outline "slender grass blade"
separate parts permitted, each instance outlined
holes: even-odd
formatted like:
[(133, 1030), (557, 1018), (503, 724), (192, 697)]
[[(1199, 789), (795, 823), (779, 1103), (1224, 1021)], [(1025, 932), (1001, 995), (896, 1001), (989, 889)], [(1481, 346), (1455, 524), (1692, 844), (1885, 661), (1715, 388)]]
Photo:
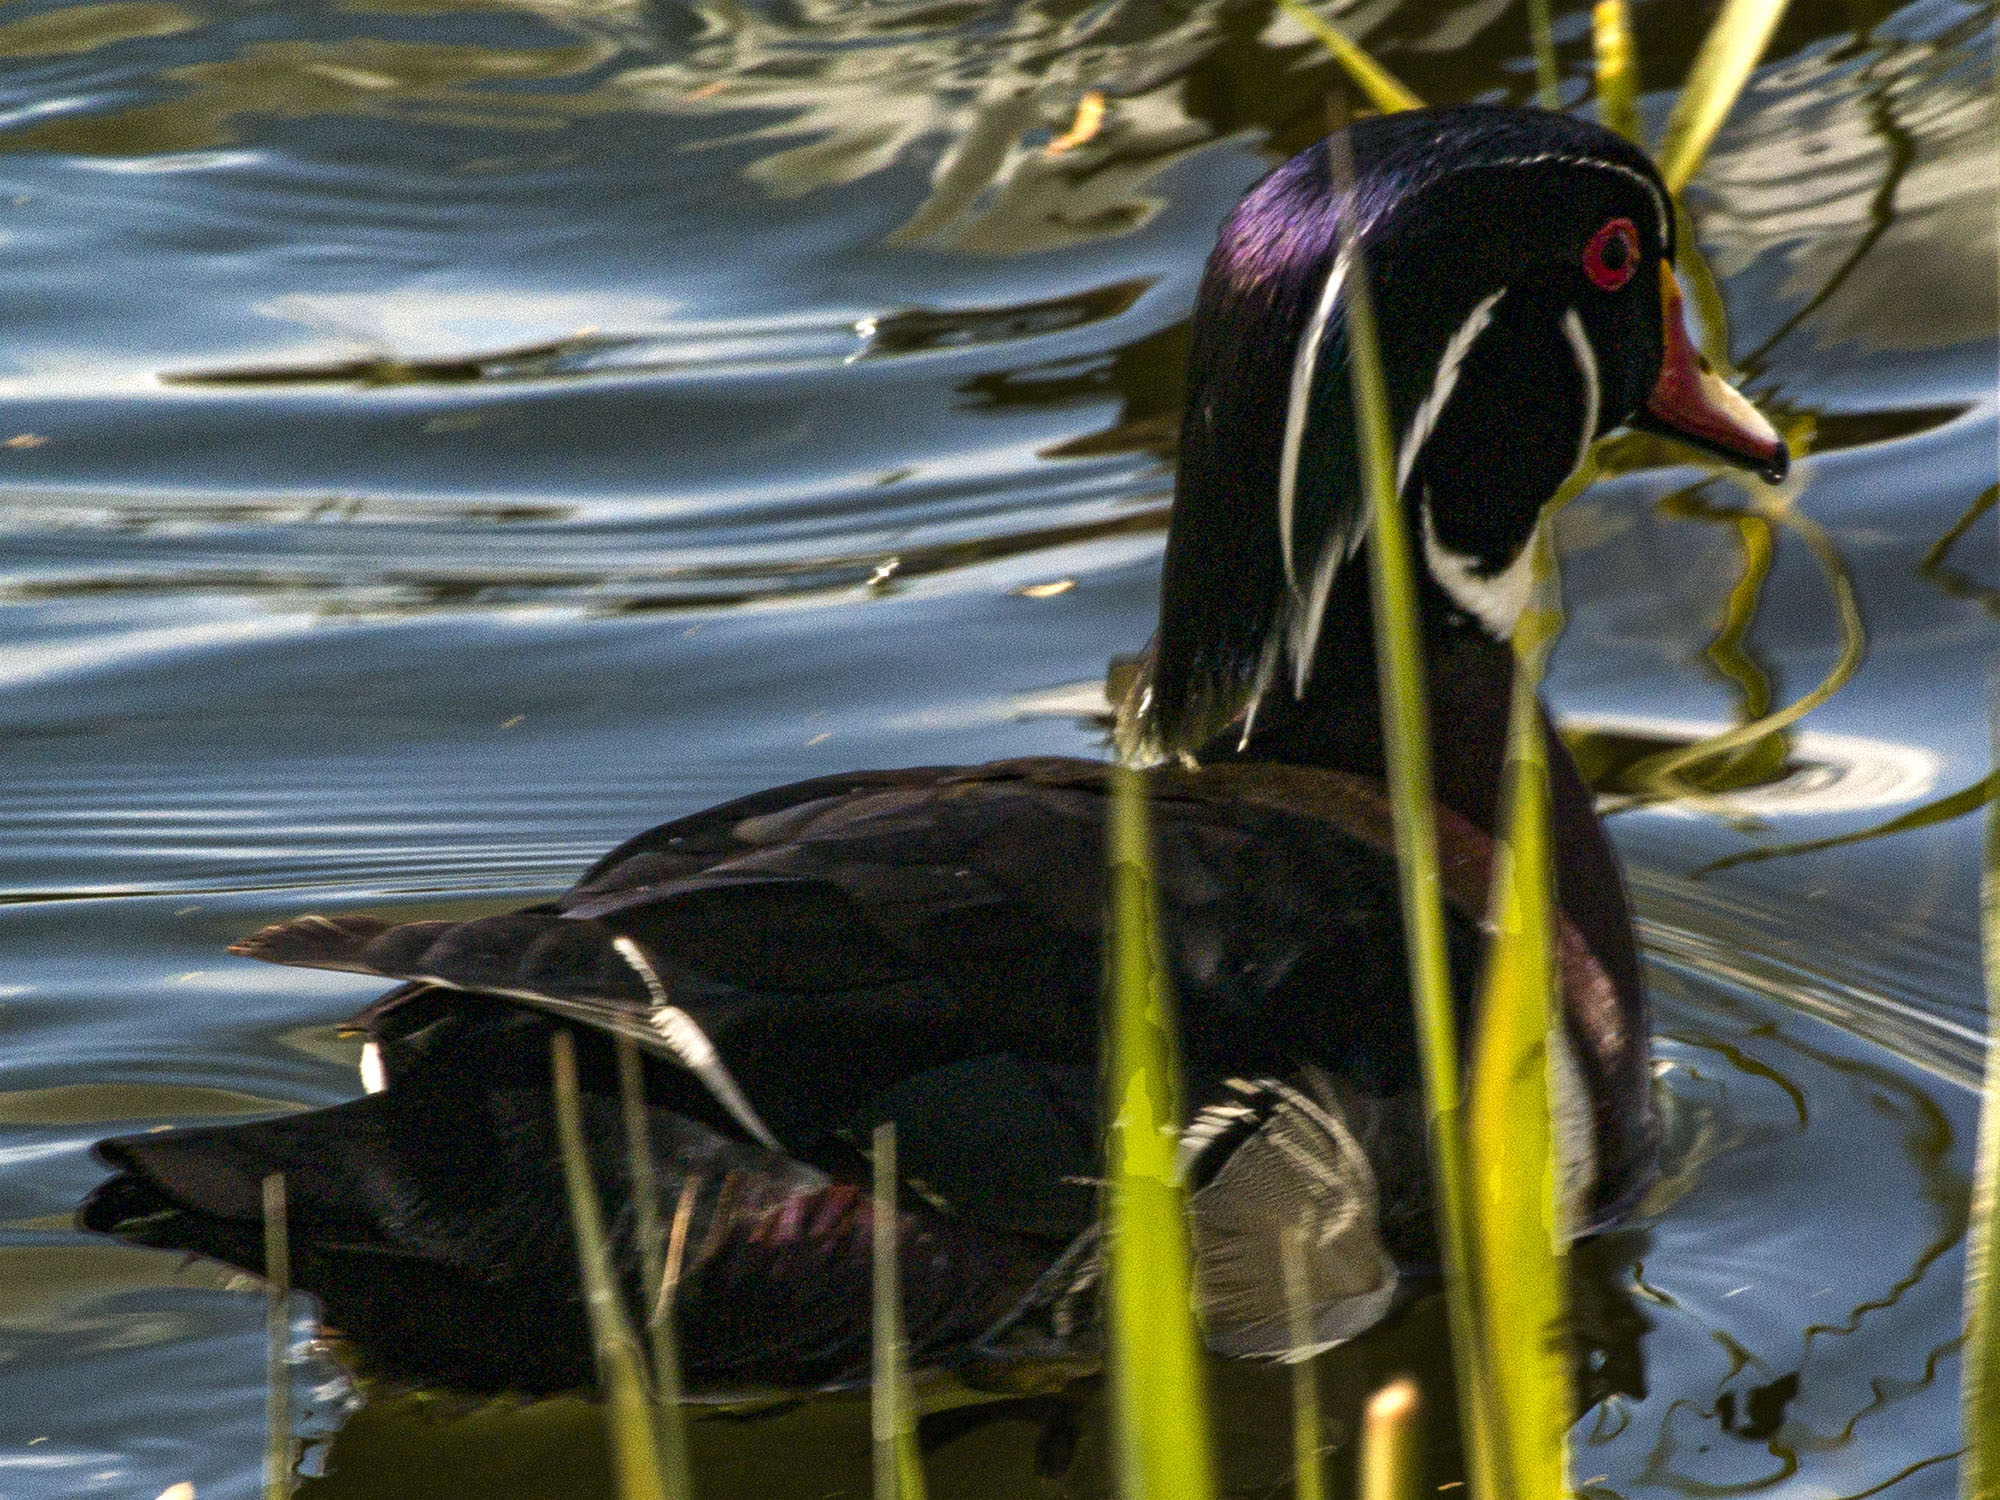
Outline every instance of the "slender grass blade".
[[(646, 1325), (651, 1361), (652, 1388), (657, 1409), (655, 1421), (663, 1473), (669, 1495), (686, 1496), (693, 1492), (674, 1317), (674, 1283), (678, 1281), (679, 1257), (675, 1255), (669, 1270), (659, 1219), (659, 1184), (645, 1102), (642, 1062), (636, 1042), (621, 1034), (615, 1041), (622, 1117), (635, 1215), (634, 1232), (640, 1254), (642, 1302), (653, 1301)], [(676, 1220), (684, 1238), (684, 1211)], [(682, 1210), (692, 1205), (683, 1197)]]
[[(1557, 1183), (1557, 1134), (1552, 1099), (1551, 1036), (1562, 1023), (1547, 752), (1537, 690), (1544, 656), (1560, 617), (1547, 607), (1527, 610), (1518, 624), (1504, 794), (1489, 902), (1489, 936), (1467, 1106), (1467, 1127), (1477, 1221), (1473, 1239), (1485, 1384), (1490, 1392), (1492, 1493), (1513, 1500), (1560, 1500), (1567, 1493), (1566, 1434), (1572, 1419), (1566, 1339), (1567, 1222)], [(1545, 595), (1552, 575), (1541, 533), (1535, 542)]]
[(1282, 9), (1319, 40), (1376, 109), (1386, 113), (1422, 107), (1423, 101), (1377, 62), (1333, 23), (1320, 16), (1300, 0), (1277, 0)]
[(1634, 143), (1644, 146), (1638, 103), (1640, 89), (1637, 57), (1626, 0), (1598, 0), (1591, 17), (1595, 66), (1595, 85), (1600, 123)]
[(1106, 1347), (1117, 1490), (1123, 1500), (1212, 1500), (1215, 1490), (1201, 1345), (1193, 1314), (1186, 1196), (1177, 1161), (1181, 1111), (1174, 1012), (1158, 929), (1148, 813), (1142, 776), (1129, 768), (1113, 767), (1107, 843), (1109, 898), (1106, 975), (1108, 995), (1106, 1252), (1108, 1295)]
[(1417, 1385), (1406, 1377), (1393, 1381), (1373, 1394), (1364, 1409), (1360, 1455), (1359, 1500), (1418, 1500), (1419, 1469), (1417, 1443), (1420, 1401)]
[(1553, 111), (1561, 110), (1560, 79), (1560, 65), (1553, 34), (1548, 0), (1527, 0), (1527, 13), (1537, 77), (1537, 101), (1542, 108)]
[(1691, 67), (1665, 127), (1657, 161), (1669, 190), (1677, 196), (1690, 180), (1748, 80), (1784, 13), (1786, 0), (1726, 0)]
[(925, 1483), (916, 1441), (914, 1401), (907, 1361), (907, 1345), (902, 1324), (902, 1299), (898, 1250), (898, 1169), (894, 1123), (883, 1123), (873, 1131), (872, 1267), (873, 1317), (873, 1355), (871, 1410), (875, 1500), (924, 1500)]
[(1730, 357), (1731, 339), (1727, 308), (1719, 282), (1699, 246), (1696, 229), (1685, 205), (1676, 200), (1673, 206), (1676, 222), (1676, 274), (1696, 315), (1698, 347), (1713, 369), (1724, 379), (1734, 382), (1741, 375)]
[[(1432, 785), (1425, 669), (1406, 520), (1396, 486), (1391, 417), (1368, 276), (1357, 245), (1349, 237), (1340, 252), (1350, 260), (1344, 297), (1351, 386), (1370, 535), (1368, 553), (1387, 784), (1390, 796), (1404, 926), (1426, 1106), (1449, 1315), (1465, 1443), (1475, 1474), (1486, 1473), (1485, 1387), (1479, 1376), (1480, 1333), (1470, 1287), (1472, 1217), (1465, 1157), (1457, 1029), (1450, 986)], [(1335, 183), (1354, 180), (1343, 137), (1329, 142)], [(1475, 1487), (1475, 1495), (1484, 1500), (1493, 1492)]]
[(1285, 1230), (1280, 1247), (1291, 1351), (1288, 1360), (1291, 1378), (1295, 1487), (1295, 1500), (1324, 1500), (1324, 1480), (1320, 1448), (1320, 1397), (1312, 1352), (1313, 1338), (1306, 1258), (1306, 1229), (1299, 1225)]
[(286, 1181), (280, 1172), (263, 1178), (262, 1195), (267, 1305), (267, 1434), (264, 1489), (267, 1500), (287, 1500), (293, 1492), (293, 1450), (290, 1372), (290, 1267)]
[[(1962, 1390), (1965, 1448), (1960, 1467), (1960, 1492), (1965, 1500), (2000, 1500), (2000, 1238), (1995, 1238), (1996, 1206), (2000, 1206), (2000, 804), (1989, 804), (1982, 883), (1983, 948), (1988, 1007), (1988, 1038), (1978, 1149), (1968, 1232), (1965, 1299), (1965, 1339)], [(2000, 725), (1994, 726), (1994, 743), (2000, 748)]]
[(568, 1031), (559, 1031), (551, 1041), (554, 1104), (560, 1150), (591, 1337), (599, 1371), (614, 1478), (620, 1500), (670, 1500), (641, 1349), (628, 1320), (612, 1272), (602, 1212), (585, 1145), (573, 1039)]

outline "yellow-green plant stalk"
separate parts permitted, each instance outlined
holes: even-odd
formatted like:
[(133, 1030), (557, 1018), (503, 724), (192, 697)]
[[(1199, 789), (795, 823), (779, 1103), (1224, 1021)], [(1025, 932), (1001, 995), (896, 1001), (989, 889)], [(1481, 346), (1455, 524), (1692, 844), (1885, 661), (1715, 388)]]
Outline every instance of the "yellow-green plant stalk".
[(1313, 1335), (1306, 1255), (1307, 1231), (1303, 1225), (1289, 1226), (1283, 1231), (1280, 1245), (1282, 1273), (1287, 1310), (1293, 1425), (1295, 1500), (1324, 1500), (1324, 1481), (1320, 1449), (1320, 1400), (1314, 1360), (1312, 1356)]
[[(1424, 658), (1406, 520), (1397, 490), (1390, 410), (1368, 277), (1358, 247), (1350, 237), (1341, 250), (1350, 262), (1344, 293), (1351, 387), (1369, 532), (1368, 556), (1387, 787), (1392, 815), (1406, 947), (1426, 1108), (1445, 1285), (1465, 1445), (1475, 1472), (1483, 1472), (1485, 1387), (1478, 1375), (1479, 1330), (1470, 1285), (1472, 1223), (1462, 1118), (1458, 1035), (1451, 994), (1433, 794)], [(1352, 167), (1336, 137), (1332, 173), (1335, 183), (1352, 181)], [(1476, 1490), (1474, 1500), (1500, 1500), (1489, 1492)]]
[[(678, 1357), (673, 1291), (664, 1260), (665, 1248), (659, 1220), (659, 1186), (645, 1101), (642, 1062), (636, 1041), (622, 1034), (615, 1039), (621, 1106), (635, 1214), (634, 1229), (641, 1270), (641, 1307), (652, 1306), (646, 1320), (660, 1457), (669, 1494), (685, 1496), (693, 1492)], [(671, 1280), (678, 1281), (679, 1264), (675, 1264)]]
[(1644, 145), (1638, 107), (1639, 85), (1637, 57), (1626, 0), (1598, 0), (1593, 9), (1592, 29), (1599, 122), (1635, 144)]
[(1561, 110), (1560, 66), (1553, 34), (1548, 0), (1527, 0), (1527, 13), (1537, 77), (1537, 101), (1542, 108), (1553, 111)]
[(1404, 1376), (1375, 1391), (1364, 1408), (1359, 1465), (1358, 1500), (1428, 1500), (1418, 1495), (1420, 1468), (1417, 1449), (1419, 1397), (1416, 1383)]
[(2000, 933), (2000, 803), (1988, 806), (1982, 885), (1983, 954), (1988, 1005), (1988, 1038), (1977, 1158), (1967, 1240), (1962, 1398), (1966, 1446), (1960, 1465), (1960, 1493), (1964, 1500), (2000, 1500), (2000, 1238), (1995, 1235), (1996, 1203), (2000, 1203)]
[(1489, 941), (1481, 987), (1466, 1119), (1476, 1225), (1472, 1238), (1489, 1435), (1484, 1494), (1511, 1500), (1562, 1500), (1567, 1493), (1566, 1436), (1574, 1411), (1569, 1385), (1565, 1296), (1569, 1226), (1558, 1187), (1557, 1136), (1552, 1105), (1551, 1042), (1562, 1019), (1547, 751), (1538, 694), (1542, 664), (1559, 626), (1545, 526), (1534, 543), (1543, 600), (1523, 614), (1514, 634), (1515, 666), (1503, 794), (1489, 898)]
[(1724, 379), (1733, 379), (1736, 373), (1730, 363), (1727, 314), (1716, 279), (1699, 250), (1693, 225), (1677, 197), (1695, 173), (1721, 125), (1733, 107), (1782, 16), (1786, 0), (1727, 0), (1705, 39), (1668, 119), (1657, 159), (1663, 177), (1676, 200), (1678, 268), (1701, 323), (1701, 350)]
[(293, 1494), (293, 1443), (291, 1426), (289, 1285), (290, 1279), (286, 1181), (282, 1173), (271, 1174), (262, 1179), (262, 1198), (267, 1306), (267, 1433), (264, 1488), (267, 1500), (286, 1500)]
[(1738, 865), (1805, 854), (1862, 843), (1953, 820), (2000, 800), (2000, 771), (1995, 771), (1973, 784), (1927, 802), (1906, 813), (1864, 829), (1822, 838), (1764, 846), (1721, 857), (1692, 871), (1691, 878), (1700, 878)]
[(585, 1146), (573, 1038), (566, 1029), (551, 1039), (554, 1106), (562, 1167), (565, 1180), (588, 1322), (602, 1390), (615, 1486), (620, 1500), (670, 1500), (643, 1355), (625, 1312), (612, 1271), (602, 1213)]
[(1105, 1248), (1108, 1296), (1106, 1347), (1116, 1487), (1121, 1500), (1212, 1500), (1215, 1488), (1201, 1344), (1193, 1313), (1187, 1199), (1177, 1160), (1181, 1112), (1174, 1006), (1158, 926), (1145, 786), (1141, 772), (1113, 766), (1107, 831), (1108, 919), (1106, 962), (1107, 1011)]
[(1677, 195), (1690, 180), (1748, 80), (1783, 15), (1786, 0), (1726, 0), (1691, 67), (1665, 127), (1657, 161), (1670, 191)]
[(1315, 36), (1376, 108), (1385, 113), (1422, 107), (1423, 101), (1371, 57), (1339, 28), (1316, 13), (1300, 0), (1278, 0), (1279, 6)]
[(884, 1122), (873, 1131), (872, 1267), (873, 1321), (871, 1415), (875, 1500), (924, 1500), (925, 1484), (915, 1436), (915, 1410), (903, 1328), (898, 1241), (898, 1171), (894, 1122)]

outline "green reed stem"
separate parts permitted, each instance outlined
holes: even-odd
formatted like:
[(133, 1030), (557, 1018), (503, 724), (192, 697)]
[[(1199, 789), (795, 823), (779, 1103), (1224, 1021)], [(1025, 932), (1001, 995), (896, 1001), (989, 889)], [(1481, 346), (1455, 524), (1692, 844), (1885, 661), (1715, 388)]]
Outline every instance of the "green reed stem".
[(573, 1036), (566, 1030), (557, 1032), (551, 1041), (553, 1096), (561, 1160), (576, 1243), (587, 1318), (605, 1404), (605, 1416), (616, 1491), (621, 1500), (678, 1500), (686, 1493), (669, 1491), (641, 1347), (630, 1325), (612, 1271), (603, 1216), (585, 1144)]
[[(2000, 1236), (1996, 1236), (1996, 1211), (2000, 1211), (2000, 802), (1988, 805), (1982, 885), (1983, 954), (1988, 1005), (1988, 1036), (1977, 1156), (1967, 1237), (1962, 1407), (1966, 1448), (1960, 1462), (1960, 1493), (1964, 1500), (2000, 1500)], [(1995, 726), (1996, 773), (2000, 777), (2000, 726)]]
[(1293, 1427), (1295, 1500), (1324, 1500), (1324, 1478), (1320, 1447), (1320, 1401), (1315, 1363), (1310, 1351), (1314, 1342), (1311, 1315), (1311, 1301), (1306, 1261), (1306, 1229), (1302, 1224), (1285, 1228), (1280, 1240), (1281, 1266), (1287, 1310)]
[(1727, 307), (1718, 281), (1701, 250), (1693, 221), (1684, 204), (1677, 199), (1673, 206), (1676, 222), (1676, 274), (1696, 314), (1698, 349), (1721, 378), (1734, 382), (1740, 375), (1731, 358), (1731, 338)]
[(1784, 13), (1786, 0), (1726, 0), (1691, 67), (1665, 127), (1657, 161), (1670, 192), (1678, 195), (1691, 179), (1748, 80)]
[(1472, 1198), (1479, 1221), (1473, 1238), (1485, 1381), (1490, 1396), (1493, 1493), (1514, 1500), (1562, 1500), (1567, 1492), (1566, 1435), (1574, 1414), (1567, 1360), (1567, 1247), (1571, 1229), (1561, 1195), (1551, 1068), (1552, 1039), (1563, 1024), (1547, 752), (1538, 688), (1543, 663), (1561, 623), (1554, 601), (1553, 562), (1543, 525), (1533, 541), (1542, 600), (1517, 623), (1505, 781), (1489, 900), (1489, 940), (1481, 987), (1467, 1115), (1469, 1154), (1479, 1165)]
[(651, 1361), (652, 1390), (657, 1411), (655, 1421), (664, 1478), (670, 1495), (686, 1496), (692, 1493), (691, 1469), (679, 1367), (672, 1281), (678, 1281), (679, 1265), (666, 1266), (664, 1240), (659, 1219), (659, 1184), (645, 1099), (642, 1060), (636, 1041), (622, 1034), (615, 1041), (622, 1118), (635, 1215), (634, 1232), (641, 1264), (641, 1309), (652, 1304), (645, 1318)]
[[(1424, 657), (1405, 514), (1397, 493), (1390, 410), (1371, 293), (1358, 246), (1350, 240), (1341, 251), (1351, 261), (1343, 294), (1361, 472), (1371, 533), (1368, 551), (1387, 783), (1390, 796), (1405, 936), (1427, 1112), (1446, 1292), (1466, 1449), (1476, 1473), (1486, 1473), (1485, 1384), (1479, 1377), (1480, 1332), (1469, 1279), (1473, 1232), (1462, 1118), (1458, 1041), (1447, 954), (1433, 793)], [(1352, 181), (1351, 165), (1342, 154), (1334, 163), (1334, 181)], [(1490, 1489), (1475, 1489), (1475, 1500), (1500, 1500)]]
[(914, 1402), (903, 1327), (898, 1242), (899, 1214), (896, 1136), (893, 1122), (884, 1122), (873, 1131), (872, 1292), (873, 1296), (871, 1416), (875, 1500), (925, 1500), (925, 1482), (916, 1440)]
[(1420, 1465), (1417, 1444), (1420, 1401), (1417, 1385), (1405, 1376), (1389, 1383), (1373, 1394), (1364, 1409), (1359, 1466), (1358, 1500), (1419, 1500)]
[(1552, 111), (1561, 110), (1560, 65), (1552, 30), (1549, 0), (1527, 0), (1527, 14), (1537, 76), (1537, 101), (1542, 108)]
[(1593, 10), (1593, 44), (1599, 121), (1607, 128), (1643, 147), (1643, 132), (1638, 109), (1639, 83), (1638, 62), (1626, 0), (1599, 0)]
[(1106, 1349), (1116, 1489), (1122, 1500), (1213, 1500), (1215, 1483), (1200, 1337), (1193, 1318), (1187, 1199), (1178, 1164), (1181, 1103), (1174, 1008), (1158, 925), (1145, 781), (1138, 771), (1113, 766), (1107, 837), (1109, 905), (1106, 953), (1107, 1010), (1105, 1243), (1108, 1301)]
[(267, 1500), (289, 1500), (294, 1488), (290, 1363), (290, 1269), (287, 1190), (283, 1173), (272, 1173), (261, 1181), (267, 1306), (267, 1433), (264, 1489)]
[(1339, 28), (1319, 15), (1299, 0), (1277, 0), (1279, 7), (1315, 36), (1376, 108), (1385, 113), (1422, 107), (1423, 101), (1371, 57)]

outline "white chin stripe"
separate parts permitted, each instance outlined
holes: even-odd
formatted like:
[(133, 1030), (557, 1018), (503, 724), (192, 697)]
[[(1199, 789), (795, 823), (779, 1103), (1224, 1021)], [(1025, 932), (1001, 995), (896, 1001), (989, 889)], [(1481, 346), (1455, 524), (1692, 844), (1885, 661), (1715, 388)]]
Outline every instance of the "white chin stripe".
[(1489, 576), (1483, 575), (1479, 558), (1450, 550), (1438, 538), (1427, 496), (1420, 508), (1424, 557), (1431, 575), (1455, 605), (1478, 620), (1486, 632), (1496, 640), (1507, 641), (1532, 594), (1534, 579), (1533, 549), (1525, 539), (1515, 556), (1503, 569)]
[(387, 1087), (386, 1070), (380, 1047), (374, 1040), (363, 1043), (359, 1064), (360, 1080), (365, 1093), (371, 1095), (384, 1092)]

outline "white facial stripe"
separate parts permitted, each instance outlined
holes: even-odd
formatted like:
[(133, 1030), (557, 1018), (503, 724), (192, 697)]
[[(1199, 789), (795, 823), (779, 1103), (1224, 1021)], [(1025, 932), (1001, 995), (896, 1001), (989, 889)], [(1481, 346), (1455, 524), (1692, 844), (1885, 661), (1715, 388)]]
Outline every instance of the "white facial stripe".
[(1430, 389), (1417, 408), (1403, 437), (1397, 459), (1396, 485), (1399, 498), (1423, 445), (1428, 439), (1455, 389), (1461, 366), (1478, 337), (1491, 322), (1493, 310), (1507, 290), (1503, 287), (1480, 301), (1447, 342), (1436, 369)]
[(1500, 159), (1479, 166), (1530, 166), (1553, 163), (1594, 168), (1617, 173), (1638, 184), (1646, 190), (1654, 205), (1660, 250), (1664, 255), (1669, 246), (1672, 218), (1665, 199), (1657, 185), (1641, 172), (1623, 164), (1594, 158), (1558, 153), (1544, 153), (1524, 157)]
[(1317, 362), (1326, 331), (1348, 272), (1348, 258), (1343, 251), (1330, 270), (1314, 312), (1300, 340), (1292, 372), (1278, 483), (1278, 522), (1282, 564), (1287, 584), (1295, 593), (1299, 588), (1294, 557), (1294, 523), (1297, 476)]
[[(1441, 355), (1431, 386), (1407, 426), (1399, 449), (1396, 482), (1399, 499), (1416, 460), (1452, 396), (1465, 358), (1492, 319), (1493, 311), (1507, 290), (1503, 287), (1480, 301), (1449, 339)], [(1352, 557), (1366, 533), (1365, 525), (1358, 525), (1342, 546), (1342, 538), (1330, 536), (1324, 542), (1303, 607), (1295, 607), (1290, 616), (1289, 640), (1294, 697), (1302, 698), (1311, 676), (1313, 662), (1333, 583), (1343, 562)], [(1296, 599), (1298, 588), (1289, 551), (1286, 555), (1286, 573)], [(1281, 531), (1289, 543), (1289, 508), (1281, 503)], [(1251, 723), (1245, 722), (1245, 742)], [(1287, 497), (1281, 485), (1281, 502)]]
[(365, 1093), (370, 1095), (384, 1092), (387, 1087), (386, 1069), (379, 1044), (373, 1041), (363, 1043), (359, 1064), (360, 1079)]
[(1282, 629), (1275, 626), (1268, 635), (1260, 659), (1257, 675), (1243, 715), (1243, 724), (1238, 747), (1239, 753), (1248, 748), (1262, 700), (1275, 677), (1282, 650)]
[(1424, 558), (1433, 578), (1458, 607), (1475, 617), (1494, 640), (1507, 641), (1531, 596), (1534, 582), (1533, 548), (1524, 543), (1508, 566), (1490, 576), (1481, 575), (1479, 558), (1451, 551), (1438, 538), (1427, 495), (1421, 508)]
[(1597, 435), (1601, 394), (1597, 360), (1579, 315), (1573, 307), (1566, 310), (1561, 321), (1561, 327), (1570, 345), (1582, 380), (1583, 408), (1576, 464), (1581, 465)]
[(1303, 608), (1295, 608), (1292, 614), (1290, 648), (1293, 667), (1293, 687), (1295, 698), (1302, 698), (1311, 675), (1311, 668), (1333, 582), (1343, 559), (1338, 539), (1330, 536), (1323, 545), (1309, 595)]
[(670, 1003), (666, 988), (640, 946), (627, 936), (615, 937), (612, 946), (639, 977), (654, 1005), (648, 1022), (680, 1063), (694, 1073), (747, 1133), (770, 1149), (780, 1150), (780, 1144), (744, 1095), (713, 1044), (689, 1014)]

